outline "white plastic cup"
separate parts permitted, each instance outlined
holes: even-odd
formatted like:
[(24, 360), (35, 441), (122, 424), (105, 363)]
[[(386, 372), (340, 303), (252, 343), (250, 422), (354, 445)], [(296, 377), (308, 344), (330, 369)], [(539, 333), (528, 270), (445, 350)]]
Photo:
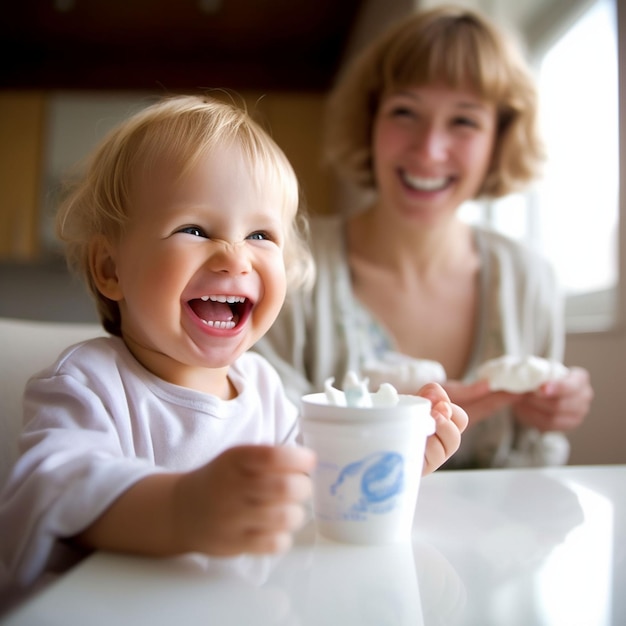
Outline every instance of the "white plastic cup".
[(427, 437), (435, 432), (435, 423), (430, 414), (431, 402), (425, 398), (401, 394), (397, 405), (390, 407), (346, 407), (329, 404), (324, 393), (304, 395), (301, 402), (301, 427), (304, 444), (316, 452), (319, 461), (313, 476), (314, 489), (313, 506), (317, 530), (322, 537), (340, 542), (375, 545), (396, 543), (410, 539), (420, 483)]

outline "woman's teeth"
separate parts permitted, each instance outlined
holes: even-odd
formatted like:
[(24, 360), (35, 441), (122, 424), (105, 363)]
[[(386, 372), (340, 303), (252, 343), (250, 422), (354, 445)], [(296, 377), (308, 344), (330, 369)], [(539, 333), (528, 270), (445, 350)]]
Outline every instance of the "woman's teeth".
[(412, 188), (419, 191), (437, 191), (442, 189), (447, 185), (449, 180), (447, 177), (427, 178), (412, 176), (403, 171), (402, 175), (403, 181)]

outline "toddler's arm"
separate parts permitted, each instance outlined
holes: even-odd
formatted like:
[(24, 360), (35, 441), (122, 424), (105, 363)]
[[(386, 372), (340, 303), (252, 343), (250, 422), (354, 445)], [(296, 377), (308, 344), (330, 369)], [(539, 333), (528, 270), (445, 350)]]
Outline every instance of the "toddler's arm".
[(461, 407), (452, 403), (441, 385), (437, 383), (429, 383), (421, 388), (417, 395), (424, 397), (430, 400), (432, 404), (431, 415), (435, 419), (436, 429), (434, 434), (427, 439), (422, 475), (426, 475), (433, 472), (454, 454), (460, 446), (461, 434), (468, 425), (468, 415)]
[(250, 445), (231, 448), (197, 470), (186, 473), (156, 474), (142, 479), (125, 492), (92, 524), (75, 538), (80, 544), (93, 548), (162, 556), (196, 552), (217, 556), (229, 556), (245, 553), (265, 553), (286, 550), (291, 544), (291, 534), (304, 522), (304, 509), (300, 504), (311, 496), (311, 482), (308, 476), (315, 464), (314, 453), (303, 447)]

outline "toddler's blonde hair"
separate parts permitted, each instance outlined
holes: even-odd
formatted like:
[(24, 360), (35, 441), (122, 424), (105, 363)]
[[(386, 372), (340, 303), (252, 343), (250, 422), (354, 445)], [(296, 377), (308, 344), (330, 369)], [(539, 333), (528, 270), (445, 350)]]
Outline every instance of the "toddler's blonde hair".
[(242, 108), (216, 98), (205, 96), (174, 96), (147, 107), (128, 119), (108, 134), (90, 158), (85, 175), (75, 184), (60, 208), (57, 217), (57, 235), (64, 244), (68, 266), (83, 276), (96, 300), (99, 315), (105, 329), (115, 335), (121, 335), (121, 322), (118, 304), (102, 295), (97, 288), (90, 271), (89, 250), (94, 238), (101, 235), (113, 243), (119, 239), (127, 223), (133, 181), (142, 170), (164, 156), (179, 168), (181, 177), (202, 156), (222, 145), (238, 145), (249, 162), (260, 190), (268, 185), (279, 186), (282, 191), (282, 205), (276, 208), (282, 212), (284, 227), (284, 257), (289, 287), (311, 284), (313, 273), (313, 264), (307, 242), (307, 222), (300, 205), (300, 192), (297, 178), (286, 156), (265, 130)]

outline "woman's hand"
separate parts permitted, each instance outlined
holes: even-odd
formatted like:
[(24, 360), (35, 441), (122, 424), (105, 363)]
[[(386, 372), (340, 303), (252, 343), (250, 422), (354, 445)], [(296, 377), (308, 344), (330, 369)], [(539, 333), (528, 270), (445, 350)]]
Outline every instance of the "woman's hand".
[(496, 412), (506, 407), (512, 406), (522, 395), (503, 391), (491, 391), (487, 381), (480, 381), (470, 384), (449, 380), (444, 385), (451, 400), (462, 407), (467, 412), (471, 426), (491, 417)]
[(525, 426), (538, 429), (542, 432), (571, 430), (580, 425), (589, 411), (594, 394), (587, 369), (572, 367), (567, 375), (562, 379), (545, 383), (535, 392), (519, 394), (501, 391), (490, 391), (488, 382), (484, 381), (468, 384), (457, 381), (446, 381), (445, 388), (451, 400), (464, 408), (468, 415), (470, 426), (488, 418), (500, 409), (511, 407), (518, 422)]
[(588, 371), (579, 367), (572, 367), (564, 378), (558, 380), (545, 383), (535, 392), (523, 394), (513, 405), (514, 414), (518, 422), (528, 427), (535, 428), (542, 432), (553, 431), (565, 431), (573, 429), (580, 425), (589, 411), (594, 394), (591, 384)]
[(428, 438), (426, 444), (424, 463), (422, 475), (426, 475), (436, 470), (458, 450), (461, 440), (461, 434), (468, 425), (468, 415), (462, 408), (451, 402), (443, 387), (436, 383), (429, 383), (420, 389), (417, 395), (429, 399), (432, 405), (431, 414), (435, 421), (436, 428), (435, 433)]

